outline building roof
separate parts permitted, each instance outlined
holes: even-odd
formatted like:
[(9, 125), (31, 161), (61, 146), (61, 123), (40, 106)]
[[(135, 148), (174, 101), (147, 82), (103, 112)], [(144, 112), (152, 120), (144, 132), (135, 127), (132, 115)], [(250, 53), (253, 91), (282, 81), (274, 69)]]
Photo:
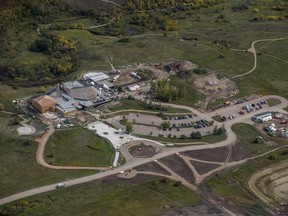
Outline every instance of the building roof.
[(68, 91), (67, 94), (71, 97), (77, 99), (84, 100), (88, 100), (96, 98), (98, 96), (98, 92), (96, 88), (93, 86), (86, 86), (88, 87), (79, 88), (75, 88)]
[(53, 98), (47, 95), (43, 95), (43, 96), (38, 97), (32, 100), (35, 102), (39, 104), (39, 105), (43, 107), (46, 106), (51, 106), (58, 103), (57, 102), (54, 98)]
[(110, 88), (114, 87), (114, 84), (106, 80), (101, 80), (103, 81), (98, 81), (97, 84), (100, 85), (104, 84), (108, 86)]
[(64, 113), (77, 110), (77, 108), (75, 107), (79, 106), (76, 101), (72, 99), (67, 101), (60, 97), (61, 98), (57, 98), (58, 104), (55, 106)]
[(253, 117), (258, 118), (263, 118), (268, 116), (272, 116), (272, 113), (268, 111), (267, 112), (259, 113), (261, 114), (257, 114)]
[(84, 87), (80, 82), (76, 81), (71, 81), (73, 82), (67, 82), (63, 83), (63, 87), (69, 89), (79, 88)]
[(88, 72), (90, 73), (86, 73), (84, 76), (85, 79), (89, 79), (95, 82), (102, 81), (100, 80), (105, 80), (110, 78), (109, 76), (102, 72)]

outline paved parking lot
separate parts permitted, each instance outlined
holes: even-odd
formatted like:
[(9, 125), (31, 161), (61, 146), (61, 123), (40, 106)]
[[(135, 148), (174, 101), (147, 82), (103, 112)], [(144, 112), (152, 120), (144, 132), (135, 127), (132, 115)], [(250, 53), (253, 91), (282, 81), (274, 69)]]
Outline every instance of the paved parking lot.
[[(201, 132), (203, 136), (213, 133), (214, 125), (208, 126), (203, 123), (198, 123), (203, 127), (195, 129), (194, 126), (198, 125), (196, 122), (204, 121), (198, 116), (183, 116), (179, 115), (171, 116), (169, 120), (164, 120), (158, 116), (154, 116), (145, 114), (139, 114), (131, 113), (125, 116), (128, 120), (128, 121), (133, 122), (134, 127), (133, 129), (133, 133), (142, 135), (146, 135), (157, 136), (160, 134), (166, 137), (175, 137), (173, 136), (179, 137), (183, 135), (190, 137), (191, 133), (197, 131)], [(116, 117), (106, 120), (116, 127), (119, 128), (119, 122), (123, 117), (116, 116)], [(163, 121), (170, 121), (170, 127), (165, 130), (160, 128)]]

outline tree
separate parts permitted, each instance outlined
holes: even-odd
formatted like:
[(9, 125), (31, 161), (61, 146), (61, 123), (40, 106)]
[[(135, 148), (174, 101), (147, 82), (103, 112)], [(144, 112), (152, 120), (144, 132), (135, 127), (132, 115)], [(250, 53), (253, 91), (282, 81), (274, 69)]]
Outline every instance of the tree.
[(201, 139), (202, 137), (202, 136), (201, 132), (197, 131), (198, 132), (192, 132), (191, 134), (191, 138), (196, 139)]
[(48, 39), (44, 38), (42, 39), (37, 39), (31, 44), (30, 49), (31, 51), (38, 52), (45, 52), (50, 53), (52, 50), (52, 42)]
[(0, 109), (1, 111), (5, 109), (5, 107), (3, 103), (0, 103)]
[(126, 131), (129, 135), (133, 130), (133, 124), (131, 122), (127, 122), (126, 125)]
[(118, 92), (122, 92), (123, 90), (124, 89), (120, 86), (117, 88)]
[(164, 130), (170, 127), (170, 121), (166, 121), (162, 122), (161, 126)]
[(43, 86), (41, 86), (38, 91), (40, 93), (44, 93), (46, 90), (47, 89)]

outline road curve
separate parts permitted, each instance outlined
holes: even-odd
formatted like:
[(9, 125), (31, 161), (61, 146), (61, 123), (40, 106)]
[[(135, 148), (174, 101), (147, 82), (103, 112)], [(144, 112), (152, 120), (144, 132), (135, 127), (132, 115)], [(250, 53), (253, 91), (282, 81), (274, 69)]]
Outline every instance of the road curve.
[[(136, 159), (130, 161), (126, 164), (121, 167), (91, 175), (67, 181), (64, 182), (67, 187), (88, 182), (112, 175), (116, 174), (123, 170), (127, 170), (152, 161), (157, 160), (170, 155), (180, 152), (195, 150), (211, 149), (226, 146), (236, 141), (236, 135), (231, 129), (232, 125), (236, 123), (250, 122), (250, 118), (257, 113), (268, 111), (283, 112), (287, 113), (282, 109), (288, 106), (288, 102), (285, 98), (278, 96), (272, 95), (264, 96), (258, 99), (260, 100), (265, 100), (269, 98), (275, 98), (280, 100), (281, 104), (271, 107), (267, 107), (259, 111), (260, 110), (242, 116), (236, 119), (229, 121), (225, 123), (225, 127), (228, 131), (226, 140), (217, 143), (211, 144), (207, 144), (188, 146), (176, 148), (168, 148), (164, 151), (157, 154), (150, 158), (146, 158)], [(30, 196), (50, 191), (55, 190), (56, 183), (50, 185), (41, 187), (19, 193), (0, 199), (0, 205), (1, 205)], [(45, 145), (49, 137), (53, 132), (53, 129), (49, 129), (51, 130), (48, 135), (43, 138), (45, 144), (40, 146), (42, 147), (37, 151), (37, 162), (44, 163), (43, 156)], [(195, 110), (199, 115), (211, 118), (215, 115), (216, 111), (207, 114), (201, 113), (193, 108), (185, 106), (179, 105), (169, 104), (170, 106), (179, 108), (182, 107), (188, 108), (188, 109), (195, 113)], [(226, 115), (228, 110), (225, 109), (216, 112), (224, 112)]]

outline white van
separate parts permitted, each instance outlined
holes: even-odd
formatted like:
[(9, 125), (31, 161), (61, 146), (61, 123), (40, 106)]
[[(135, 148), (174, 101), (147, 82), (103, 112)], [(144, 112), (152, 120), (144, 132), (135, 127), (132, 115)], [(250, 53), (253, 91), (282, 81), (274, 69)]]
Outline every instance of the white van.
[(59, 188), (61, 188), (65, 186), (65, 183), (58, 183), (56, 186), (57, 190)]

